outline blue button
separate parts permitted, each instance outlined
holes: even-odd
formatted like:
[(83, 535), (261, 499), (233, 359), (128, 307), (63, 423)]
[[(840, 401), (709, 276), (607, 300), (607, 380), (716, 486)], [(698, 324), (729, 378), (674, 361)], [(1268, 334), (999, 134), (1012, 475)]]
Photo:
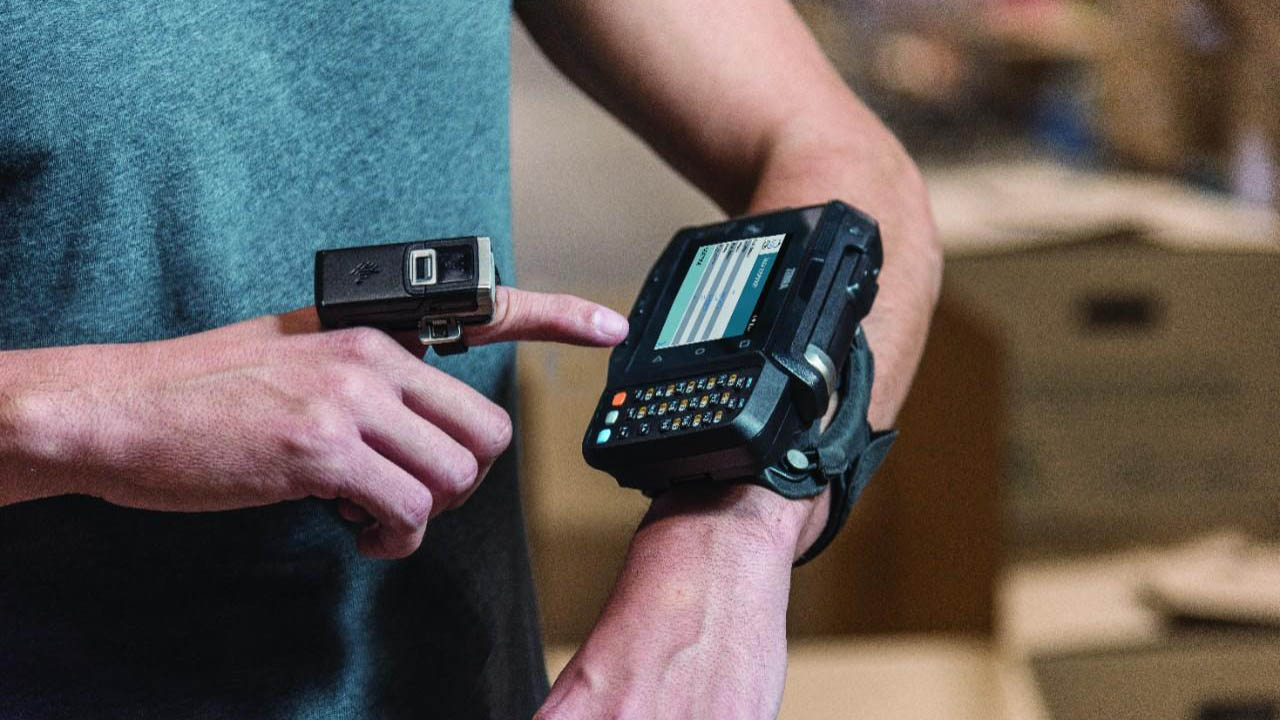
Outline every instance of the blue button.
[(617, 422), (619, 415), (618, 410), (610, 410), (605, 417), (605, 425), (613, 425)]
[(597, 436), (596, 444), (602, 444), (607, 442), (610, 438), (612, 433), (610, 429), (606, 428), (601, 430)]

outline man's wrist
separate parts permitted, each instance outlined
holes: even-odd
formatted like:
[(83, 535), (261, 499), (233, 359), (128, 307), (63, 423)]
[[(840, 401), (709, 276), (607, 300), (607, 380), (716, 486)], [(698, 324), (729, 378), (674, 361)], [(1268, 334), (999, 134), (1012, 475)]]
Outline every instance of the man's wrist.
[(86, 471), (86, 438), (95, 427), (71, 381), (62, 376), (61, 367), (101, 367), (108, 363), (101, 353), (92, 354), (78, 346), (6, 352), (0, 362), (0, 506), (60, 495), (84, 492), (82, 484)]
[(57, 453), (58, 436), (43, 418), (48, 418), (50, 414), (42, 394), (14, 388), (6, 388), (0, 395), (0, 462), (5, 467), (0, 473), (0, 506), (68, 493), (63, 482), (65, 478), (54, 470), (53, 459)]
[(667, 533), (684, 531), (696, 534), (699, 543), (711, 543), (719, 547), (739, 548), (744, 552), (784, 560), (789, 564), (802, 554), (822, 532), (829, 510), (829, 491), (808, 499), (788, 499), (764, 487), (746, 483), (733, 485), (690, 485), (673, 488), (655, 499), (643, 523), (641, 533), (656, 531)]

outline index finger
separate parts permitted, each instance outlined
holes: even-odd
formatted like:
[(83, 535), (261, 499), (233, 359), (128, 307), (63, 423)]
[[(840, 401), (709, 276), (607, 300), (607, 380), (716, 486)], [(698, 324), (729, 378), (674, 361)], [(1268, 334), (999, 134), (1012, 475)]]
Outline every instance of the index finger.
[(616, 345), (626, 337), (628, 330), (627, 318), (607, 307), (572, 295), (540, 293), (499, 285), (496, 292), (493, 321), (487, 324), (463, 326), (464, 339), (468, 345), (479, 345), (503, 341), (520, 340), (552, 341), (576, 345), (606, 347)]

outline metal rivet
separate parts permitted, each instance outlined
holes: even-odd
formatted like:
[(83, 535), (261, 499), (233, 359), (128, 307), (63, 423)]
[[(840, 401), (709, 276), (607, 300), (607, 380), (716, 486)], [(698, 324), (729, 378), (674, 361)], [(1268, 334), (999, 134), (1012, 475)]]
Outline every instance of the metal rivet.
[(793, 448), (787, 451), (784, 457), (786, 464), (796, 471), (806, 471), (810, 466), (809, 460), (805, 453), (798, 449)]

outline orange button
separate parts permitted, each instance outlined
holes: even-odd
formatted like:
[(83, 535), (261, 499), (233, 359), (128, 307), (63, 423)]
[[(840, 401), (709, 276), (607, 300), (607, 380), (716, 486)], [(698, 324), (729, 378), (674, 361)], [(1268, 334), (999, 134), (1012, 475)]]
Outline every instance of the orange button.
[(625, 391), (619, 391), (612, 397), (611, 404), (614, 407), (619, 407), (623, 405), (626, 399), (627, 395)]

